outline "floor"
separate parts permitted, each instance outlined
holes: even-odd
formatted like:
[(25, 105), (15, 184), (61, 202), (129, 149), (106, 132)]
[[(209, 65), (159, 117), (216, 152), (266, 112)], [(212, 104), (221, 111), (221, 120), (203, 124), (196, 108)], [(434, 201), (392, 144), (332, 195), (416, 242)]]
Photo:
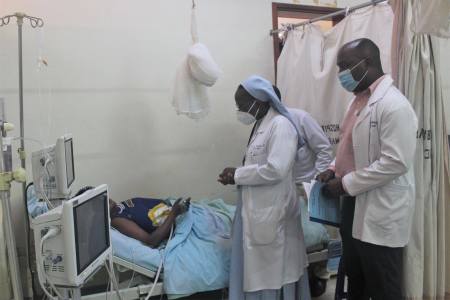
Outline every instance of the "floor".
[(335, 288), (336, 282), (336, 278), (333, 278), (329, 280), (327, 284), (327, 288), (326, 293), (322, 295), (323, 296), (317, 298), (313, 298), (313, 300), (333, 300), (334, 298)]
[[(224, 299), (222, 296), (222, 292), (220, 291), (215, 291), (213, 292), (203, 293), (197, 294), (189, 297), (178, 299), (181, 300), (220, 300)], [(336, 280), (337, 279), (333, 278), (328, 281), (327, 286), (327, 290), (325, 294), (324, 294), (320, 297), (316, 298), (312, 298), (312, 300), (333, 300), (334, 298), (335, 287), (336, 283)], [(153, 298), (152, 296), (152, 300), (154, 299), (156, 300), (160, 298), (158, 297)]]

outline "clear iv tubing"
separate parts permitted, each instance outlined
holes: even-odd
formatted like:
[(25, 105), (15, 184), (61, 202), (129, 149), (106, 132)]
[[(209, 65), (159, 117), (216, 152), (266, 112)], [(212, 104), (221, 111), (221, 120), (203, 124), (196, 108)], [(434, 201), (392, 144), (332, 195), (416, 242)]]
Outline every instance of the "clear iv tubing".
[[(43, 180), (44, 180), (43, 176), (39, 179), (41, 179), (39, 183), (35, 183), (41, 185), (41, 189), (44, 190), (44, 199), (50, 209), (54, 208), (53, 204), (50, 201), (45, 193), (44, 184)], [(45, 148), (45, 144), (41, 141), (37, 139), (21, 137), (14, 137), (11, 139), (15, 141), (18, 140), (31, 141), (37, 143), (44, 148)], [(51, 160), (50, 157), (48, 153), (46, 153), (47, 157), (44, 167), (47, 172), (48, 175), (49, 173), (49, 172), (47, 168), (48, 163), (52, 161)]]
[[(43, 101), (42, 90), (43, 90), (42, 85), (41, 75), (47, 66), (47, 62), (43, 59), (43, 47), (45, 36), (44, 26), (39, 28), (37, 59), (37, 72), (39, 73), (38, 80), (38, 96), (40, 103), (40, 107), (44, 107)], [(49, 100), (48, 102), (47, 109), (43, 109), (47, 114), (47, 121), (48, 131), (50, 135), (50, 130), (52, 126), (52, 121), (51, 117), (53, 108), (51, 101), (52, 97), (52, 90), (49, 86), (48, 91), (48, 96)], [(44, 134), (40, 126), (40, 134), (41, 138), (44, 138)], [(49, 138), (49, 136), (46, 137)]]
[(14, 137), (11, 139), (15, 141), (17, 140), (32, 141), (37, 143), (44, 148), (45, 148), (45, 146), (43, 142), (37, 139), (30, 138)]
[[(49, 209), (53, 209), (54, 207), (50, 200), (49, 199), (46, 192), (44, 185), (44, 176), (43, 174), (40, 178), (40, 183), (39, 181), (40, 187), (43, 192), (44, 199), (47, 204), (49, 208)], [(47, 172), (47, 176), (49, 176), (49, 172), (47, 168), (47, 163), (48, 165), (49, 160), (46, 160), (45, 165), (44, 167)]]

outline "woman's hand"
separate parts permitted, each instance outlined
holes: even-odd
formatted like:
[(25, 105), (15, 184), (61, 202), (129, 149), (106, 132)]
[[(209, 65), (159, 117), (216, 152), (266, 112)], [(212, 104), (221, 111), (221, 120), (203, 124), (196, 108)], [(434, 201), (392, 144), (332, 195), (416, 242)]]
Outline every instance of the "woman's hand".
[(216, 180), (224, 185), (231, 184), (235, 184), (234, 177), (236, 170), (236, 168), (226, 167), (219, 176), (218, 180)]

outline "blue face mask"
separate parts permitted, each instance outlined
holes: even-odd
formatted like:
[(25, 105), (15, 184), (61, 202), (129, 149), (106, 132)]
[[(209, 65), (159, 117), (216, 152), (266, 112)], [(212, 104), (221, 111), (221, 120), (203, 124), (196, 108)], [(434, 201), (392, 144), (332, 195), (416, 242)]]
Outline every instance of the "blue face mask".
[(365, 77), (367, 75), (368, 71), (365, 72), (365, 73), (359, 81), (355, 80), (351, 72), (351, 71), (365, 60), (366, 59), (361, 60), (361, 61), (351, 68), (343, 71), (338, 74), (338, 77), (341, 84), (344, 88), (345, 89), (350, 92), (353, 92), (359, 84)]

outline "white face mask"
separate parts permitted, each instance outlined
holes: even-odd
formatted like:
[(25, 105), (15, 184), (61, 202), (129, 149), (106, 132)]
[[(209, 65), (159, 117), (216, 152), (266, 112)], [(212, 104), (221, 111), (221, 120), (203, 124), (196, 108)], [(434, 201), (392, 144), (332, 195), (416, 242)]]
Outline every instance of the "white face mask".
[[(256, 117), (248, 112), (253, 108), (254, 104), (255, 106), (256, 100), (251, 106), (247, 112), (243, 112), (238, 110), (236, 112), (238, 121), (246, 125), (250, 125), (256, 122)], [(259, 107), (258, 109), (255, 115), (257, 115), (259, 111)]]

